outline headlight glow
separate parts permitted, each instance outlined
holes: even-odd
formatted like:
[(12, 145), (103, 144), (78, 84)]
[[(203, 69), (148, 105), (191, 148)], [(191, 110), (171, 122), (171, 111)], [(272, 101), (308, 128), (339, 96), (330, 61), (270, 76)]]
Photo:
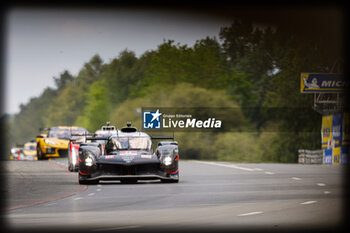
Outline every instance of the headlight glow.
[(76, 162), (76, 158), (78, 155), (78, 150), (74, 147), (72, 147), (72, 163), (75, 164)]
[(44, 139), (45, 143), (53, 145), (54, 145), (58, 144), (56, 142), (49, 139), (45, 139), (45, 141)]
[(92, 162), (94, 161), (92, 159), (89, 155), (85, 160), (85, 165), (87, 166), (91, 166), (94, 164)]
[(167, 156), (168, 157), (165, 157), (163, 161), (164, 165), (168, 166), (171, 165), (172, 161), (171, 157)]

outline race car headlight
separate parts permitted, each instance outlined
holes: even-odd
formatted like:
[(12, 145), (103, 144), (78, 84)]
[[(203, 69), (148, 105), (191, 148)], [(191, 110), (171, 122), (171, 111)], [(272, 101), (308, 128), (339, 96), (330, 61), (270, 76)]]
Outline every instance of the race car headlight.
[(93, 166), (94, 162), (94, 157), (92, 153), (88, 151), (86, 151), (84, 152), (85, 158), (84, 160), (85, 166), (89, 167)]
[(72, 159), (72, 163), (75, 164), (76, 162), (76, 158), (78, 155), (78, 150), (74, 147), (72, 147), (72, 157), (71, 155)]
[(85, 165), (90, 167), (91, 166), (93, 165), (93, 160), (91, 156), (89, 156), (85, 158)]
[(163, 161), (164, 165), (168, 166), (171, 165), (172, 161), (171, 157), (170, 156), (166, 156), (168, 157), (165, 157)]
[(57, 143), (56, 142), (49, 139), (46, 139), (44, 140), (46, 144), (56, 145)]

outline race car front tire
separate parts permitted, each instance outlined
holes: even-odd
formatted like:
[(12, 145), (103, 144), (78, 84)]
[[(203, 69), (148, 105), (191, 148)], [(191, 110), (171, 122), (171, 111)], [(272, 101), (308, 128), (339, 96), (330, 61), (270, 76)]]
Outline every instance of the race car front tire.
[(161, 179), (162, 183), (177, 183), (180, 181), (177, 179), (162, 179), (162, 181)]
[(79, 169), (78, 166), (74, 165), (70, 163), (68, 165), (68, 171), (73, 172), (78, 172)]
[(69, 163), (68, 167), (68, 171), (73, 172), (73, 168), (72, 164)]
[(40, 148), (39, 142), (37, 145), (37, 156), (38, 160), (43, 160), (44, 158), (44, 154)]
[(164, 183), (178, 183), (179, 181), (179, 172), (178, 172), (174, 175), (177, 175), (177, 178), (167, 179), (162, 179), (161, 182)]
[(123, 184), (133, 184), (137, 183), (137, 179), (131, 178), (125, 178), (127, 179), (122, 179), (119, 181)]
[(79, 174), (79, 179), (78, 177), (79, 181), (79, 184), (89, 185), (98, 184), (99, 182), (99, 180), (87, 180), (86, 177), (82, 176), (84, 175)]

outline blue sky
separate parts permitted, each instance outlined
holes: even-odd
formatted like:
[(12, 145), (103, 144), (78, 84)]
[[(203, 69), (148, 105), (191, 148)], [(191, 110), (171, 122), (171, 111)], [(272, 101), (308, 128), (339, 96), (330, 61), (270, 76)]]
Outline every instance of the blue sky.
[(46, 87), (54, 87), (53, 77), (57, 77), (66, 69), (75, 76), (86, 61), (87, 63), (93, 55), (99, 54), (106, 63), (119, 55), (122, 50), (127, 49), (135, 52), (138, 57), (148, 50), (154, 50), (165, 40), (171, 39), (178, 43), (192, 46), (195, 42), (208, 36), (217, 38), (221, 27), (230, 25), (232, 20), (223, 18), (214, 18), (204, 14), (159, 10), (128, 10), (124, 9), (100, 10), (39, 9), (14, 8), (6, 13), (5, 50), (5, 112), (10, 114), (17, 113), (21, 103), (25, 104), (33, 97), (39, 96)]

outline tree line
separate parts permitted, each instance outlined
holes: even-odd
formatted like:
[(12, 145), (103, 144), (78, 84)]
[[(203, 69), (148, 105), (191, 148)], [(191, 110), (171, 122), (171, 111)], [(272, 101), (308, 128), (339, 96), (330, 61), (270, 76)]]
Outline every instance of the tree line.
[(54, 77), (55, 88), (47, 87), (40, 96), (32, 98), (28, 103), (20, 105), (20, 112), (7, 122), (8, 142), (12, 145), (34, 139), (39, 132), (38, 128), (62, 125), (76, 125), (84, 127), (93, 132), (108, 121), (120, 128), (128, 121), (135, 122), (136, 127), (140, 125), (140, 119), (135, 110), (143, 106), (188, 107), (230, 107), (238, 109), (233, 119), (238, 123), (254, 130), (240, 132), (204, 133), (178, 133), (176, 138), (182, 151), (182, 158), (225, 160), (244, 162), (296, 162), (298, 148), (320, 149), (320, 136), (321, 118), (311, 108), (313, 100), (310, 96), (299, 94), (300, 72), (327, 72), (337, 58), (335, 54), (327, 50), (326, 42), (320, 38), (316, 39), (306, 35), (296, 35), (285, 29), (265, 26), (258, 26), (248, 20), (236, 20), (229, 26), (221, 28), (219, 37), (199, 39), (193, 46), (182, 45), (172, 40), (168, 40), (159, 45), (156, 50), (146, 52), (138, 58), (132, 50), (125, 50), (112, 60), (106, 63), (96, 54), (80, 70), (76, 77), (66, 70)]

